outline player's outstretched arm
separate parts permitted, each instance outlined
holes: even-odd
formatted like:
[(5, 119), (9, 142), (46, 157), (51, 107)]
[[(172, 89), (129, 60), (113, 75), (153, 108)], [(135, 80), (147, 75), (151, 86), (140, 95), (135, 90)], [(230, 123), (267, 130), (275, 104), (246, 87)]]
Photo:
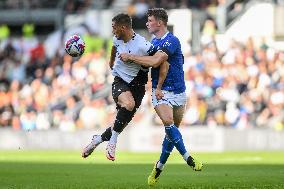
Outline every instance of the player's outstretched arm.
[(116, 47), (114, 46), (112, 46), (110, 58), (109, 63), (110, 68), (112, 69), (114, 64), (116, 52)]
[(119, 56), (122, 61), (125, 62), (132, 61), (138, 64), (148, 67), (156, 67), (160, 66), (163, 62), (167, 61), (168, 57), (168, 55), (162, 51), (158, 51), (152, 56), (141, 56), (127, 53), (123, 53)]
[(158, 82), (155, 94), (157, 99), (159, 100), (163, 98), (164, 95), (163, 94), (161, 90), (162, 88), (162, 86), (166, 78), (169, 68), (169, 63), (166, 61), (164, 62), (160, 65), (159, 76)]

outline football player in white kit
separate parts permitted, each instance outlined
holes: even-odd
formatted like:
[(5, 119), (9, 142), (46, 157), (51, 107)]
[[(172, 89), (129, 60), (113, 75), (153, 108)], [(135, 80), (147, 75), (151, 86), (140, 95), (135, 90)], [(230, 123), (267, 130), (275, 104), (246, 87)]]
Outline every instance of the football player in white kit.
[[(123, 63), (119, 57), (121, 53), (129, 53), (142, 56), (145, 55), (151, 55), (153, 50), (153, 45), (140, 35), (133, 31), (131, 17), (126, 14), (119, 14), (112, 18), (112, 27), (114, 36), (113, 39), (113, 45), (109, 64), (112, 71), (112, 75), (115, 77), (112, 85), (112, 95), (116, 104), (117, 112), (116, 118), (112, 127), (107, 128), (105, 132), (100, 135), (93, 135), (92, 141), (83, 149), (82, 156), (84, 158), (88, 157), (101, 142), (105, 141), (109, 141), (106, 150), (106, 157), (110, 160), (115, 161), (115, 151), (118, 136), (132, 119), (136, 111), (139, 107), (145, 94), (145, 85), (148, 80), (148, 67), (145, 67), (130, 61)], [(168, 63), (166, 62), (161, 64), (159, 83), (162, 84), (166, 77), (168, 69)], [(161, 98), (164, 94), (157, 92), (157, 98)]]

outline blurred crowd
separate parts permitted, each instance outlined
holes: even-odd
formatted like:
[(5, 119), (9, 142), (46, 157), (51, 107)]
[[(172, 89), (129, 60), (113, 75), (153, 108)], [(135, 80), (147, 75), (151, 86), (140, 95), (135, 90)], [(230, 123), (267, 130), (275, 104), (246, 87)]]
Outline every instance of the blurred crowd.
[(127, 10), (129, 14), (133, 17), (134, 22), (134, 28), (143, 29), (147, 20), (146, 13), (149, 8), (160, 7), (167, 9), (188, 9), (196, 10), (192, 12), (194, 19), (198, 19), (202, 26), (207, 18), (208, 19), (215, 20), (216, 24), (216, 28), (221, 32), (225, 31), (227, 25), (243, 11), (248, 0), (235, 0), (233, 1), (225, 0), (169, 0), (131, 0), (131, 2), (128, 6)]
[(63, 44), (56, 54), (52, 58), (47, 58), (45, 46), (35, 35), (30, 37), (14, 38), (8, 38), (1, 41), (0, 50), (0, 126), (11, 126), (15, 129), (23, 129), (27, 130), (34, 129), (48, 129), (51, 127), (56, 127), (65, 130), (74, 130), (81, 127), (86, 128), (90, 128), (106, 126), (107, 119), (112, 119), (111, 113), (115, 109), (110, 94), (110, 86), (111, 80), (108, 67), (106, 61), (104, 49), (96, 49), (91, 52), (86, 51), (85, 55), (78, 60), (74, 60), (63, 52), (64, 48)]
[[(10, 37), (9, 28), (4, 25), (0, 27), (0, 127), (9, 127), (26, 130), (55, 128), (65, 131), (73, 131), (79, 129), (104, 128), (110, 126), (115, 117), (115, 106), (111, 94), (111, 84), (113, 79), (108, 66), (109, 51), (112, 45), (111, 39), (105, 39), (93, 33), (87, 32), (82, 36), (86, 43), (86, 51), (82, 57), (78, 59), (69, 57), (64, 51), (64, 41), (62, 35), (58, 33), (46, 39), (33, 34), (34, 28), (29, 25), (23, 27), (23, 37)], [(185, 52), (185, 60), (184, 69), (187, 88), (188, 101), (182, 126), (193, 126), (200, 125), (208, 127), (231, 127), (241, 129), (255, 127), (268, 127), (278, 130), (284, 129), (284, 51), (273, 48), (263, 40), (261, 43), (255, 43), (254, 39), (250, 38), (243, 42), (232, 40), (230, 46), (221, 50), (217, 48), (215, 37), (217, 31), (216, 22), (208, 18), (204, 23), (201, 40), (201, 49), (197, 52)], [(128, 6), (128, 13), (134, 17), (133, 24), (143, 23), (138, 19), (144, 19), (145, 13), (151, 6), (160, 6), (172, 8), (170, 4), (189, 7), (189, 1), (177, 0), (162, 0), (158, 1), (140, 0), (135, 0)], [(140, 108), (133, 120), (132, 124), (153, 125), (161, 125), (160, 119), (156, 115), (151, 104), (151, 82), (147, 83), (147, 91)], [(192, 5), (199, 2), (203, 6), (208, 6), (216, 1), (192, 1)], [(83, 4), (91, 1), (79, 1)], [(70, 5), (70, 12), (74, 11)], [(78, 2), (74, 0), (69, 4)], [(145, 29), (144, 23), (141, 27)], [(5, 3), (11, 2), (6, 0)]]
[[(218, 0), (132, 0), (130, 5), (131, 7), (131, 5), (135, 7), (138, 6), (138, 7), (142, 5), (146, 6), (150, 8), (155, 7), (162, 7), (166, 9), (170, 9), (189, 8), (204, 9), (210, 6), (217, 6), (218, 4)], [(143, 10), (138, 8), (139, 12), (140, 11)]]
[[(89, 50), (79, 59), (73, 59), (60, 50), (51, 58), (45, 57), (45, 48), (39, 39), (35, 37), (24, 37), (20, 38), (9, 38), (1, 40), (0, 49), (0, 125), (24, 130), (58, 128), (62, 130), (71, 131), (82, 128), (99, 128), (106, 127), (113, 122), (115, 114), (115, 106), (111, 96), (111, 83), (113, 78), (108, 67), (108, 54), (105, 45)], [(283, 128), (284, 120), (284, 53), (270, 47), (264, 42), (260, 46), (256, 46), (251, 38), (244, 43), (233, 41), (230, 47), (225, 52), (219, 52), (213, 40), (203, 45), (202, 49), (196, 54), (186, 53), (184, 68), (187, 88), (188, 100), (187, 108), (182, 126), (201, 125), (212, 127), (220, 126), (242, 128), (257, 127), (272, 127), (278, 129)], [(150, 85), (149, 81), (147, 92), (140, 110), (133, 120), (134, 124), (142, 123), (154, 125), (161, 125), (160, 121), (155, 114), (151, 103)]]
[(214, 41), (214, 40), (204, 45), (201, 51), (193, 56), (189, 56), (186, 60), (185, 65), (185, 70), (188, 87), (189, 100), (187, 112), (185, 118), (185, 125), (200, 124), (210, 126), (224, 125), (225, 126), (238, 128), (259, 127), (271, 127), (279, 130), (283, 129), (284, 119), (284, 52), (278, 51), (268, 46), (264, 41), (260, 46), (256, 46), (251, 37), (244, 43), (242, 43), (232, 40), (229, 48), (224, 52), (219, 52)]
[(62, 8), (68, 13), (80, 13), (90, 8), (97, 8), (94, 6), (101, 6), (98, 8), (109, 8), (112, 4), (114, 0), (1, 0), (0, 3), (0, 9), (26, 9), (24, 8), (33, 9), (44, 9), (49, 8), (53, 9)]
[(17, 9), (30, 8), (34, 9), (35, 8), (56, 8), (59, 2), (60, 1), (52, 0), (1, 0), (0, 3), (0, 9)]
[[(0, 0), (0, 8), (16, 9), (20, 9), (27, 6), (33, 8), (56, 8), (61, 4), (65, 4), (66, 9), (72, 12), (76, 12), (77, 10), (81, 10), (82, 8), (86, 8), (90, 7), (95, 8), (94, 5), (105, 5), (101, 8), (107, 8), (111, 6), (115, 0), (67, 0), (69, 1), (61, 0)], [(126, 0), (133, 5), (138, 4), (146, 4), (151, 7), (163, 7), (167, 9), (180, 8), (205, 8), (212, 5), (216, 5), (218, 2), (218, 0)]]

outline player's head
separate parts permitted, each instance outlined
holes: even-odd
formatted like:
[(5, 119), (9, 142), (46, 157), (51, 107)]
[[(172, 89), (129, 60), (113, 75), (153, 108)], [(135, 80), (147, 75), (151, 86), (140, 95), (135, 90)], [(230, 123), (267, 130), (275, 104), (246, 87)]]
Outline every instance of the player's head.
[(167, 27), (168, 17), (167, 12), (162, 8), (151, 8), (153, 9), (149, 9), (147, 13), (148, 19), (147, 23), (146, 24), (147, 27), (149, 32), (152, 34), (154, 34), (160, 30), (162, 28)]
[(112, 18), (112, 33), (119, 39), (121, 39), (125, 34), (127, 30), (132, 30), (132, 21), (131, 17), (127, 14), (122, 13), (117, 15)]

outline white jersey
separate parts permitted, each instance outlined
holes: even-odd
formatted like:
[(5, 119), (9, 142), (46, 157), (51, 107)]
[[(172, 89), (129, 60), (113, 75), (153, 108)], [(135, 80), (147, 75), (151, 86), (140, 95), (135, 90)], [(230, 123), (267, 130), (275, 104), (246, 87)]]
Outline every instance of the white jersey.
[[(121, 78), (128, 83), (129, 83), (136, 77), (140, 69), (145, 70), (141, 67), (142, 66), (133, 62), (127, 62), (125, 63), (121, 61), (122, 60), (118, 58), (121, 53), (130, 53), (136, 55), (141, 55), (141, 56), (145, 55), (149, 55), (150, 51), (154, 49), (153, 48), (152, 44), (145, 39), (145, 38), (138, 34), (134, 33), (134, 34), (131, 40), (126, 43), (125, 44), (123, 40), (119, 40), (115, 37), (113, 37), (113, 44), (116, 48), (116, 55), (113, 68), (112, 70), (112, 74), (113, 76), (117, 76)], [(148, 70), (146, 69), (145, 69), (146, 72)]]

